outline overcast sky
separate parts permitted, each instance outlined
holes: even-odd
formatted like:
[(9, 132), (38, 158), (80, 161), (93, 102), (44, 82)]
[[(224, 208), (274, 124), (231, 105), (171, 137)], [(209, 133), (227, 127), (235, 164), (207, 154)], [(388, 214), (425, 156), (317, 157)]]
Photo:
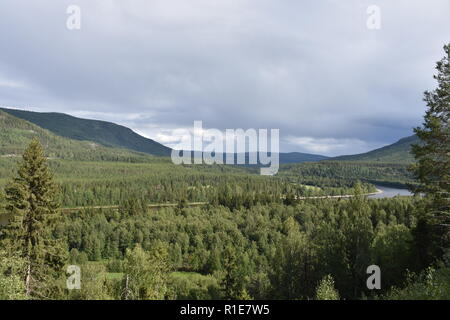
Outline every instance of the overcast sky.
[[(281, 151), (295, 151), (333, 155), (357, 153), (385, 145), (412, 134), (412, 127), (419, 125), (425, 108), (422, 98), (423, 91), (434, 88), (435, 62), (443, 56), (443, 44), (450, 41), (450, 0), (387, 0), (383, 1), (345, 0), (304, 1), (296, 0), (75, 0), (0, 0), (0, 105), (35, 111), (52, 111), (115, 122), (129, 127), (141, 134), (170, 146), (176, 143), (180, 129), (192, 127), (194, 120), (202, 120), (204, 127), (221, 129), (280, 128)], [(81, 8), (81, 30), (67, 29), (67, 7), (73, 4)], [(367, 7), (375, 2), (381, 10), (381, 29), (367, 28)]]

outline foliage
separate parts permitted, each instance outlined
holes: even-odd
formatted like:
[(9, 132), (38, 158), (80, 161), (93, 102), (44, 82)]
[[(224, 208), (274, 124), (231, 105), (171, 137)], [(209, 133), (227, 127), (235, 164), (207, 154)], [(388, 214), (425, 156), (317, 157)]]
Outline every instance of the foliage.
[[(414, 183), (412, 175), (408, 172), (406, 164), (398, 163), (380, 162), (336, 161), (329, 160), (316, 163), (306, 163), (282, 165), (278, 176), (284, 177), (290, 181), (297, 183), (322, 187), (347, 188), (353, 188), (357, 179), (363, 182), (395, 187), (404, 187)], [(372, 191), (369, 186), (365, 184), (366, 190)], [(334, 194), (343, 194), (337, 192)], [(348, 190), (343, 191), (348, 193)]]
[[(75, 260), (83, 254), (90, 260), (104, 261), (109, 272), (124, 272), (123, 259), (138, 242), (144, 251), (151, 251), (156, 240), (167, 244), (168, 261), (177, 271), (194, 272), (214, 279), (224, 290), (218, 293), (216, 285), (212, 285), (211, 292), (197, 281), (187, 281), (177, 278), (172, 287), (176, 297), (201, 296), (241, 297), (244, 291), (253, 298), (276, 298), (283, 299), (314, 298), (318, 281), (328, 274), (332, 275), (343, 298), (358, 298), (365, 291), (366, 266), (379, 262), (384, 270), (390, 257), (400, 257), (389, 271), (403, 279), (407, 269), (414, 270), (413, 248), (408, 242), (416, 225), (415, 200), (410, 198), (391, 199), (343, 201), (329, 200), (303, 201), (293, 205), (273, 203), (232, 210), (222, 206), (210, 206), (179, 209), (175, 207), (153, 210), (130, 204), (127, 210), (103, 209), (76, 211), (64, 215), (64, 220), (55, 230), (55, 236), (65, 239)], [(386, 291), (390, 286), (399, 284), (397, 277), (385, 278)], [(199, 287), (200, 292), (194, 293), (189, 288)]]
[(326, 275), (319, 283), (316, 290), (316, 299), (319, 300), (338, 300), (340, 299), (339, 294), (335, 288), (334, 287), (334, 280), (332, 276), (330, 275)]
[(56, 189), (50, 172), (45, 162), (42, 148), (38, 140), (34, 139), (24, 153), (22, 161), (19, 166), (17, 177), (5, 188), (6, 198), (6, 210), (10, 216), (9, 224), (4, 231), (4, 241), (9, 251), (15, 252), (19, 250), (21, 257), (26, 260), (25, 285), (27, 297), (48, 297), (53, 291), (53, 280), (58, 277), (65, 263), (64, 248), (59, 245), (56, 240), (52, 239), (50, 225), (56, 221), (58, 205)]
[(151, 250), (146, 253), (138, 243), (133, 250), (129, 249), (126, 252), (124, 262), (124, 275), (123, 282), (124, 284), (122, 297), (126, 300), (146, 300), (150, 299), (157, 300), (161, 300), (165, 298), (168, 293), (168, 273), (170, 269), (167, 256), (167, 250), (163, 244), (159, 243), (155, 243)]
[(430, 267), (418, 275), (410, 274), (406, 284), (403, 288), (394, 288), (386, 295), (382, 298), (390, 300), (450, 300), (450, 268), (445, 268), (435, 269)]
[(420, 183), (415, 189), (414, 192), (424, 194), (428, 199), (427, 211), (435, 221), (435, 226), (434, 231), (441, 235), (440, 245), (450, 259), (450, 140), (449, 122), (450, 100), (450, 43), (444, 46), (445, 55), (443, 59), (437, 63), (436, 68), (438, 72), (434, 77), (438, 83), (438, 87), (433, 91), (426, 91), (424, 99), (428, 108), (425, 113), (423, 126), (415, 129), (416, 134), (421, 139), (422, 144), (413, 145), (413, 153), (417, 162), (411, 169)]
[(26, 260), (21, 257), (17, 254), (9, 254), (2, 250), (0, 253), (0, 300), (23, 300), (27, 299), (26, 292), (25, 284), (23, 280), (23, 274), (25, 274)]
[[(18, 160), (14, 157), (0, 158), (0, 184), (5, 185), (7, 179), (17, 176), (6, 188), (7, 201), (0, 199), (13, 219), (7, 227), (0, 230), (8, 259), (19, 266), (21, 261), (30, 251), (43, 268), (35, 268), (36, 278), (45, 285), (51, 278), (53, 285), (31, 298), (76, 299), (320, 299), (330, 298), (357, 299), (366, 296), (377, 296), (366, 287), (366, 267), (377, 263), (383, 272), (382, 296), (407, 285), (408, 270), (420, 271), (436, 260), (429, 220), (422, 218), (426, 202), (417, 197), (400, 197), (392, 199), (367, 199), (362, 195), (375, 189), (369, 182), (404, 185), (412, 181), (404, 164), (329, 161), (283, 166), (276, 177), (263, 177), (253, 174), (253, 168), (229, 166), (175, 166), (165, 159), (127, 153), (126, 157), (105, 157), (106, 161), (98, 161), (102, 151), (87, 158), (63, 155), (74, 149), (81, 153), (87, 150), (77, 144), (65, 147), (63, 139), (44, 132), (38, 134), (61, 142), (63, 159), (45, 159), (43, 151), (36, 146), (33, 152), (27, 151), (18, 176), (10, 169)], [(82, 271), (82, 290), (64, 290), (64, 261), (67, 254), (70, 264), (79, 265)], [(39, 235), (33, 235), (37, 245), (24, 250), (27, 237), (23, 234), (27, 214), (36, 218)], [(306, 199), (302, 197), (345, 194), (356, 195), (349, 199)], [(23, 275), (16, 288), (18, 293), (25, 284)], [(20, 174), (30, 172), (31, 164), (40, 169), (31, 174)], [(30, 205), (30, 194), (41, 200)], [(20, 259), (12, 258), (19, 248)], [(192, 208), (191, 202), (205, 203)], [(37, 180), (39, 188), (29, 188)], [(66, 208), (58, 211), (58, 201)], [(7, 281), (16, 281), (20, 278), (11, 276)]]
[(211, 275), (202, 275), (198, 273), (175, 272), (170, 275), (170, 284), (171, 291), (175, 293), (175, 298), (181, 300), (215, 300), (220, 299), (223, 297), (218, 279)]

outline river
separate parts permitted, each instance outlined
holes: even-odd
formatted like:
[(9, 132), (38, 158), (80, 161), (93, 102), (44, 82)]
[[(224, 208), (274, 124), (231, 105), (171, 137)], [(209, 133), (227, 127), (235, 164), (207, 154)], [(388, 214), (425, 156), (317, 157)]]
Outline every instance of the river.
[(375, 186), (377, 189), (382, 191), (383, 192), (377, 194), (371, 195), (368, 196), (368, 198), (376, 199), (383, 198), (391, 198), (399, 195), (402, 196), (412, 196), (413, 194), (407, 189), (401, 189), (397, 188), (387, 187), (376, 185)]

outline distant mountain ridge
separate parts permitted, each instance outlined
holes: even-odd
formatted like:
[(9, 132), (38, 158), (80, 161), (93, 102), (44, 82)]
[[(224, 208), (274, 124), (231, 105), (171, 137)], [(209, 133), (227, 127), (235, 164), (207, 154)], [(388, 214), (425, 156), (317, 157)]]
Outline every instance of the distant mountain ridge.
[[(291, 152), (289, 153), (279, 153), (279, 163), (282, 164), (296, 163), (309, 162), (315, 162), (327, 159), (329, 159), (329, 157), (321, 155), (311, 154), (296, 152)], [(247, 153), (223, 154), (219, 153), (213, 156), (219, 159), (222, 159), (223, 163), (226, 163), (227, 159), (227, 156), (232, 155), (233, 160), (236, 165), (239, 157), (243, 157), (245, 164), (246, 165), (250, 164), (250, 158), (256, 159), (258, 166), (260, 162), (259, 152), (245, 152)], [(193, 158), (196, 156), (191, 150), (191, 157)], [(270, 156), (270, 153), (267, 155)]]
[(171, 149), (153, 140), (141, 136), (130, 129), (110, 122), (77, 118), (63, 113), (43, 113), (12, 109), (0, 108), (0, 110), (22, 119), (30, 122), (50, 131), (59, 136), (75, 140), (88, 141), (95, 142), (108, 147), (118, 147), (149, 154), (157, 156), (170, 156)]
[(66, 159), (71, 160), (80, 160), (95, 161), (99, 160), (114, 161), (128, 161), (137, 162), (148, 161), (147, 158), (151, 158), (150, 156), (126, 149), (106, 147), (97, 143), (90, 141), (79, 141), (59, 136), (28, 121), (16, 117), (8, 113), (4, 112), (0, 108), (0, 158), (13, 158), (20, 157), (26, 147), (34, 137), (38, 138), (44, 146), (46, 156), (50, 158)]
[(298, 152), (291, 152), (289, 153), (280, 153), (280, 162), (281, 164), (285, 164), (303, 162), (314, 162), (329, 159), (330, 157), (325, 156), (321, 155), (304, 153)]
[[(96, 120), (83, 119), (61, 113), (48, 113), (34, 112), (14, 109), (0, 108), (0, 110), (18, 118), (25, 120), (45, 129), (59, 136), (71, 139), (85, 141), (92, 141), (108, 147), (118, 147), (158, 156), (170, 156), (172, 150), (169, 148), (153, 140), (143, 137), (126, 127), (109, 122)], [(296, 152), (289, 153), (280, 153), (280, 163), (306, 162), (323, 160), (329, 158), (325, 156)], [(247, 160), (249, 155), (246, 155)]]
[(334, 161), (364, 161), (387, 162), (396, 162), (409, 163), (414, 162), (414, 158), (410, 151), (411, 151), (411, 144), (420, 144), (420, 139), (415, 135), (403, 138), (392, 144), (361, 154), (340, 156), (328, 159)]
[[(34, 124), (38, 128), (42, 128), (57, 136), (76, 141), (91, 141), (91, 150), (95, 143), (102, 147), (116, 148), (158, 156), (170, 156), (172, 149), (161, 144), (153, 140), (143, 137), (126, 127), (109, 122), (103, 121), (77, 118), (63, 113), (44, 113), (27, 111), (14, 109), (0, 108), (0, 113), (3, 112), (17, 118), (25, 121), (30, 124)], [(306, 162), (329, 161), (363, 161), (380, 162), (409, 163), (415, 160), (410, 152), (411, 144), (420, 142), (419, 138), (414, 135), (402, 139), (390, 145), (361, 154), (330, 157), (320, 155), (296, 152), (284, 153), (279, 154), (280, 164), (285, 164)], [(249, 154), (247, 153), (245, 157), (248, 163)], [(4, 133), (2, 139), (8, 139)], [(25, 126), (22, 122), (21, 127)]]

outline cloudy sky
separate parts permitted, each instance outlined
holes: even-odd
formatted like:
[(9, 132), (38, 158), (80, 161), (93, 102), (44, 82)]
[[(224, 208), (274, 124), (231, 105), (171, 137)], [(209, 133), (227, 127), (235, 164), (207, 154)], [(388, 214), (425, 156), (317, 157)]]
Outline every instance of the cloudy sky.
[[(204, 127), (221, 129), (280, 128), (281, 151), (295, 151), (333, 155), (363, 152), (395, 141), (411, 134), (412, 127), (419, 125), (425, 108), (422, 98), (423, 91), (434, 88), (434, 65), (443, 55), (442, 46), (450, 40), (450, 0), (386, 0), (382, 1), (348, 0), (300, 1), (296, 0), (40, 0), (0, 0), (0, 105), (35, 111), (56, 111), (83, 117), (112, 121), (129, 127), (141, 134), (170, 146), (176, 144), (180, 130), (192, 127), (194, 120), (202, 120)], [(81, 10), (81, 30), (67, 29), (67, 7), (76, 4)], [(380, 29), (368, 28), (374, 17), (366, 11), (374, 2), (380, 9)]]

